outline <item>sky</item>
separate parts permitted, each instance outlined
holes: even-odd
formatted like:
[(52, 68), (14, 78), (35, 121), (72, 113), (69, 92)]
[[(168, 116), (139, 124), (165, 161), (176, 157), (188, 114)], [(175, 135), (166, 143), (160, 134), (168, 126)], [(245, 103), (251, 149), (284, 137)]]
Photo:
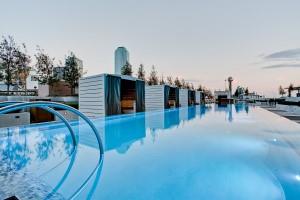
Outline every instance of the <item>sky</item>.
[(148, 75), (152, 65), (154, 64), (160, 76), (177, 76), (198, 85), (203, 85), (213, 90), (225, 88), (225, 78), (232, 75), (234, 87), (240, 85), (270, 97), (278, 95), (278, 85), (288, 86), (291, 82), (295, 85), (300, 85), (300, 0), (253, 0), (249, 1), (233, 0), (150, 0), (53, 0), (44, 1), (36, 0), (0, 0), (1, 11), (0, 36), (12, 35), (18, 43), (26, 43), (29, 54), (33, 56), (37, 45), (44, 49), (50, 56), (55, 57), (57, 63), (64, 58), (67, 53), (72, 51), (82, 60), (88, 75), (114, 72), (114, 50), (119, 46), (125, 46), (130, 53), (130, 61), (136, 74), (139, 64), (144, 64)]

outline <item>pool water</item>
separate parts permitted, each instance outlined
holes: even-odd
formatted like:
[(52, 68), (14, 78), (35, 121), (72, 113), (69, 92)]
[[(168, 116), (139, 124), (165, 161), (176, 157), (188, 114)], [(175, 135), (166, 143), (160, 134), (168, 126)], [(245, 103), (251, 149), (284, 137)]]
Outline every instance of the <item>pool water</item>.
[(74, 199), (142, 200), (177, 199), (181, 200), (196, 199), (210, 200), (221, 199), (241, 200), (246, 199), (252, 200), (267, 199), (300, 199), (300, 125), (262, 109), (243, 104), (225, 106), (211, 105), (119, 116), (93, 120), (102, 137), (105, 150), (104, 160), (99, 169), (99, 149), (94, 135), (87, 125), (82, 122), (73, 122), (79, 144), (74, 148), (71, 135), (62, 123), (49, 123), (29, 126), (0, 129), (0, 195), (1, 199), (13, 194), (22, 199)]

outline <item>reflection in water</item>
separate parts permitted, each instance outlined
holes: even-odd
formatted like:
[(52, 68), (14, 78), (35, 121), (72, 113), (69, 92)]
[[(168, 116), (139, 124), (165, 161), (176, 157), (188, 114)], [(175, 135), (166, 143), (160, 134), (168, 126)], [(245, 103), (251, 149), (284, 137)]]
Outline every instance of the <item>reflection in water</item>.
[(120, 153), (124, 153), (130, 148), (131, 144), (140, 139), (145, 137), (146, 135), (145, 124), (145, 117), (141, 115), (142, 116), (137, 116), (135, 120), (127, 119), (122, 120), (122, 126), (120, 126), (120, 121), (119, 119), (113, 120), (106, 120), (105, 125), (104, 131), (105, 133), (105, 151), (109, 151), (110, 150), (115, 149)]
[[(19, 196), (24, 198), (29, 196), (29, 192), (31, 191), (35, 193), (35, 198), (41, 199), (61, 196), (55, 192), (59, 189), (66, 179), (72, 167), (75, 156), (72, 136), (69, 134), (64, 132), (65, 128), (57, 126), (55, 132), (48, 132), (52, 128), (40, 125), (41, 128), (33, 128), (29, 127), (0, 129), (0, 172), (1, 170), (0, 177), (1, 181), (5, 181), (9, 176), (13, 180), (5, 185), (7, 186), (0, 189), (0, 199), (2, 195), (6, 196), (10, 194), (9, 188), (14, 188), (14, 193), (18, 193)], [(58, 177), (53, 177), (54, 179), (59, 178), (57, 184), (53, 184), (53, 188), (43, 183), (42, 179), (63, 166), (65, 166), (65, 162), (69, 161), (69, 157), (73, 154), (73, 155), (64, 174), (57, 172)]]
[[(153, 142), (155, 142), (156, 135), (158, 130), (160, 130), (169, 129), (173, 127), (177, 127), (182, 123), (189, 121), (197, 117), (197, 110), (201, 110), (202, 109), (202, 115), (203, 117), (206, 111), (203, 111), (207, 107), (202, 107), (197, 106), (197, 107), (193, 106), (193, 107), (178, 109), (171, 109), (169, 110), (156, 112), (155, 114), (151, 113), (147, 113), (145, 114), (146, 118), (146, 127), (149, 128), (151, 134), (153, 139)], [(199, 115), (201, 115), (201, 111), (200, 111)]]
[[(143, 139), (146, 135), (146, 129), (149, 129), (154, 141), (158, 130), (169, 129), (191, 120), (197, 117), (203, 118), (207, 114), (212, 111), (211, 105), (201, 105), (187, 108), (173, 109), (152, 113), (135, 114), (135, 120), (131, 120), (131, 116), (120, 119), (118, 118), (106, 119), (100, 130), (104, 135), (105, 151), (113, 150), (113, 149), (120, 153), (125, 153), (135, 141), (139, 141), (143, 145)], [(28, 129), (24, 128), (20, 129), (16, 128), (0, 129), (6, 133), (6, 137), (2, 137), (0, 141), (0, 152), (2, 168), (9, 171), (14, 170), (21, 170), (33, 160), (45, 161), (54, 153), (54, 149), (58, 148), (61, 155), (65, 155), (70, 156), (73, 151), (72, 139), (70, 134), (34, 134), (35, 148), (32, 148), (27, 145), (28, 141), (27, 135), (29, 134)], [(244, 112), (249, 113), (249, 105), (240, 103), (242, 104), (216, 105), (214, 107), (214, 112), (225, 112), (226, 114), (225, 119), (230, 122), (234, 120), (233, 105), (236, 113)], [(80, 131), (79, 135), (85, 135), (81, 142), (86, 145), (96, 148), (95, 139), (91, 138), (90, 140), (86, 139), (89, 137), (94, 137), (90, 134), (86, 134), (87, 131), (84, 129)], [(57, 147), (58, 141), (62, 141), (63, 150)]]
[(37, 141), (38, 141), (36, 145), (37, 158), (42, 161), (48, 159), (49, 154), (52, 152), (57, 141), (56, 138), (52, 138), (48, 136), (50, 135), (40, 134), (42, 135), (38, 135)]
[[(54, 132), (60, 129), (41, 125), (40, 129), (37, 128), (34, 134), (30, 128), (22, 128), (0, 129), (0, 162), (0, 169), (6, 171), (19, 171), (36, 162), (42, 163), (54, 158), (70, 157), (73, 152), (72, 136), (67, 132), (64, 132), (64, 127), (61, 132)], [(96, 122), (97, 128), (101, 130), (105, 148), (105, 152), (113, 150), (121, 154), (125, 154), (129, 150), (133, 143), (138, 142), (143, 145), (147, 129), (155, 142), (159, 130), (175, 128), (184, 124), (198, 117), (202, 119), (212, 111), (212, 105), (201, 105), (193, 107), (167, 110), (163, 111), (147, 113), (140, 113), (135, 115), (131, 115), (120, 118), (108, 118), (100, 123)], [(219, 105), (214, 105), (214, 111), (226, 113), (225, 119), (231, 123), (234, 119), (234, 112), (238, 113), (242, 112), (249, 113), (249, 105), (240, 104), (221, 106)], [(84, 126), (80, 126), (80, 128), (76, 127), (79, 131), (80, 140), (80, 144), (95, 148), (99, 148), (94, 137)], [(64, 182), (71, 170), (75, 157), (75, 155), (70, 161), (72, 164), (67, 167), (61, 179), (58, 179), (58, 183), (54, 189), (55, 193)], [(99, 180), (102, 168), (98, 168), (97, 175), (94, 185), (87, 196), (92, 197)], [(27, 145), (29, 140), (32, 145)], [(2, 133), (6, 133), (5, 137)], [(47, 173), (46, 171), (43, 175)]]
[[(18, 128), (14, 127), (14, 128), (1, 129), (1, 134), (7, 132), (6, 138), (3, 135), (0, 139), (0, 151), (1, 165), (1, 169), (7, 168), (7, 170), (12, 171), (17, 171), (21, 170), (27, 166), (31, 161), (36, 160), (43, 161), (48, 159), (50, 155), (53, 156), (58, 152), (54, 152), (55, 147), (59, 144), (61, 144), (65, 147), (63, 149), (57, 148), (59, 151), (61, 156), (65, 155), (69, 156), (72, 154), (73, 150), (72, 138), (70, 134), (65, 134), (62, 139), (60, 134), (52, 135), (54, 134), (42, 134), (36, 131), (36, 134), (32, 133), (30, 129), (24, 128)], [(28, 137), (30, 137), (29, 141), (35, 145), (28, 145)]]
[(214, 106), (215, 112), (225, 112), (225, 120), (231, 122), (234, 120), (233, 106), (235, 108), (235, 112), (236, 114), (246, 111), (244, 112), (248, 114), (249, 110), (249, 105), (244, 103), (238, 103), (234, 104), (215, 104), (215, 108)]
[(204, 117), (207, 112), (211, 112), (212, 106), (210, 104), (206, 105), (201, 104), (199, 107), (201, 108), (199, 110), (198, 108), (196, 109), (200, 111), (199, 116), (200, 118)]
[[(28, 148), (27, 143), (26, 131), (25, 130), (21, 130), (17, 128), (7, 128), (7, 134), (6, 138), (2, 138), (0, 141), (0, 145), (1, 165), (1, 170), (10, 171), (17, 171), (22, 169), (30, 162), (32, 158), (31, 157), (32, 151)], [(20, 136), (13, 134), (18, 131), (20, 135), (23, 135), (23, 137), (18, 137)]]
[(196, 116), (196, 107), (190, 107), (188, 110), (188, 120), (191, 120), (195, 118)]
[[(27, 166), (31, 161), (36, 160), (43, 161), (48, 160), (51, 154), (52, 158), (55, 154), (60, 153), (60, 156), (69, 156), (72, 154), (73, 150), (72, 138), (70, 134), (65, 134), (62, 138), (60, 134), (55, 135), (51, 134), (42, 134), (38, 132), (36, 134), (32, 134), (30, 129), (24, 128), (21, 129), (17, 128), (7, 128), (7, 136), (5, 137), (2, 136), (0, 139), (0, 146), (1, 170), (5, 166), (10, 171), (17, 171), (21, 170)], [(29, 142), (34, 142), (34, 145), (28, 145), (28, 136), (30, 136)], [(61, 143), (64, 147), (63, 149), (56, 146)], [(0, 131), (3, 132), (3, 129)], [(54, 149), (57, 147), (55, 151)]]
[(249, 111), (249, 105), (244, 103), (239, 103), (235, 104), (235, 109), (236, 113), (239, 113), (245, 111), (247, 114)]

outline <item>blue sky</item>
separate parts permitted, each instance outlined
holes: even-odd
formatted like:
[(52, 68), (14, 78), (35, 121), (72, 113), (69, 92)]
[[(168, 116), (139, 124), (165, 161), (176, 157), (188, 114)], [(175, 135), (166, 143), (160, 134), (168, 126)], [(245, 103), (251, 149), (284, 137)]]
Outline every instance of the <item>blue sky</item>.
[(21, 1), (17, 0), (1, 0), (1, 16), (0, 35), (13, 35), (17, 42), (26, 42), (29, 53), (33, 55), (38, 44), (57, 60), (63, 60), (65, 54), (72, 49), (83, 61), (85, 69), (90, 75), (105, 72), (112, 73), (114, 68), (113, 51), (119, 46), (125, 46), (129, 50), (131, 63), (136, 68), (141, 62), (145, 65), (148, 72), (153, 64), (161, 74), (182, 77), (197, 84), (202, 84), (212, 89), (224, 89), (224, 79), (229, 76), (234, 76), (234, 85), (242, 85), (270, 96), (277, 95), (278, 86), (293, 83), (300, 86), (300, 11), (300, 1), (260, 0), (243, 1), (237, 0), (210, 0), (204, 1), (198, 0), (172, 1), (154, 0), (150, 1), (142, 0), (112, 0), (108, 1), (100, 0), (51, 0), (46, 1), (32, 0)]

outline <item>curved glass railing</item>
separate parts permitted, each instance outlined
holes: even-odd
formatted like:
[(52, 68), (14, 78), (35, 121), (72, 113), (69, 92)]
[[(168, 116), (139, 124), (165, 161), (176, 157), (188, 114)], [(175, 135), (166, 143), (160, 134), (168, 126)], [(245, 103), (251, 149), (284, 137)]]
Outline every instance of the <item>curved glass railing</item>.
[[(100, 155), (98, 164), (87, 178), (80, 186), (71, 196), (69, 199), (73, 199), (77, 197), (78, 195), (84, 188), (89, 181), (97, 171), (101, 171), (103, 162), (104, 152), (104, 148), (100, 135), (91, 120), (75, 108), (68, 106), (64, 104), (53, 102), (46, 102), (42, 101), (30, 102), (17, 102), (11, 101), (9, 102), (4, 102), (0, 103), (0, 114), (4, 114), (22, 109), (31, 108), (40, 108), (45, 110), (51, 113), (59, 118), (66, 125), (70, 132), (72, 136), (73, 143), (75, 148), (73, 149), (75, 150), (78, 143), (75, 136), (74, 132), (70, 124), (65, 118), (65, 117), (58, 112), (54, 110), (55, 108), (59, 109), (63, 109), (71, 112), (78, 116), (86, 122), (92, 129), (96, 137), (99, 147)], [(60, 186), (61, 186), (64, 181), (66, 177), (65, 175), (53, 192), (56, 192)], [(50, 198), (53, 193), (48, 195)]]

